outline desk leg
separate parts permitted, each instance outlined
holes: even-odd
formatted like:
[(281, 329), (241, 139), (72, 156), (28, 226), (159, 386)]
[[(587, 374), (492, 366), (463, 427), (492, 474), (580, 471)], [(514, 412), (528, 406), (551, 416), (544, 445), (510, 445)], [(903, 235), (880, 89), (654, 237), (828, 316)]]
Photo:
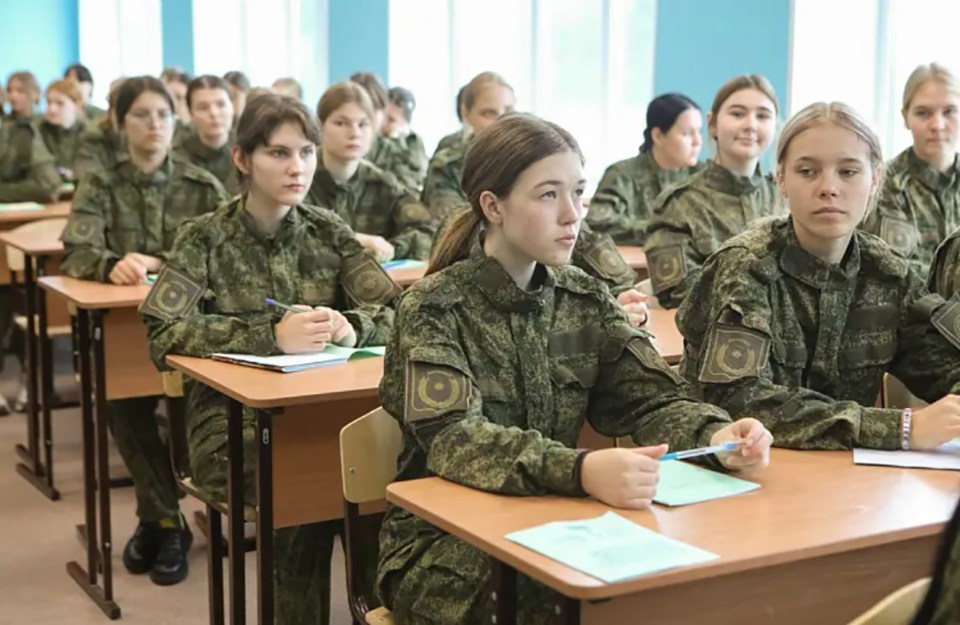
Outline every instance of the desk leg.
[[(48, 313), (46, 292), (34, 282), (33, 288), (36, 302), (39, 336), (37, 344), (38, 366), (33, 372), (39, 371), (40, 377), (40, 403), (39, 407), (41, 420), (44, 452), (44, 464), (46, 471), (46, 483), (54, 500), (59, 499), (60, 494), (54, 486), (53, 451), (53, 435), (51, 413), (53, 398), (53, 374), (54, 362), (51, 343), (48, 333)], [(46, 257), (41, 256), (37, 258), (38, 265), (37, 270), (39, 278), (45, 274)]]
[[(102, 316), (98, 313), (94, 315), (96, 326), (92, 331), (100, 337), (99, 365), (91, 362), (91, 313), (81, 308), (78, 312), (78, 336), (81, 385), (81, 411), (83, 438), (84, 497), (87, 563), (86, 570), (78, 563), (73, 561), (67, 564), (67, 572), (110, 619), (119, 619), (121, 609), (112, 599), (112, 580), (107, 581), (110, 573), (109, 550), (98, 553), (98, 537), (96, 497), (95, 491), (99, 488), (101, 502), (106, 492), (108, 518), (106, 523), (107, 533), (99, 538), (109, 544), (109, 489), (104, 481), (97, 481), (98, 466), (106, 465), (106, 446), (98, 444), (100, 437), (95, 435), (94, 420), (101, 406), (94, 396), (94, 367), (102, 367)], [(104, 584), (109, 584), (109, 593), (97, 585), (97, 567), (103, 562)], [(107, 424), (98, 417), (96, 427), (98, 436)], [(96, 392), (100, 396), (103, 391), (102, 385)], [(102, 368), (95, 377), (102, 378)], [(101, 533), (104, 527), (101, 519)]]
[(264, 410), (257, 410), (257, 439), (258, 454), (256, 470), (257, 476), (257, 544), (259, 625), (274, 625), (274, 583), (273, 499), (272, 486), (273, 482), (272, 451), (272, 414)]
[[(228, 418), (228, 505), (229, 509), (228, 528), (228, 553), (230, 574), (229, 585), (230, 620), (231, 625), (245, 625), (245, 555), (244, 542), (243, 425), (242, 421), (243, 405), (231, 399)], [(210, 540), (218, 539), (211, 535)]]
[[(25, 361), (28, 399), (27, 406), (27, 446), (17, 445), (16, 451), (24, 462), (17, 464), (16, 471), (42, 493), (53, 501), (59, 499), (59, 493), (53, 488), (49, 464), (45, 465), (40, 460), (40, 434), (37, 375), (40, 367), (37, 342), (37, 291), (32, 258), (27, 257), (24, 266), (24, 288), (26, 296), (26, 308), (27, 324), (25, 340)], [(44, 433), (44, 439), (49, 438), (46, 429)]]
[(493, 563), (494, 591), (493, 596), (495, 607), (496, 625), (516, 625), (517, 621), (517, 574), (515, 568), (494, 559)]

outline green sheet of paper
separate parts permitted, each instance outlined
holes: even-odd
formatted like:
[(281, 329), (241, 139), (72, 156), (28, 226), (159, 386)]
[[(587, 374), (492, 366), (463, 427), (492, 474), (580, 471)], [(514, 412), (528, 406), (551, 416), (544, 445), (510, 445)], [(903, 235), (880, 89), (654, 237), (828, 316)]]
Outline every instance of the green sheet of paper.
[(666, 506), (681, 506), (745, 493), (761, 488), (758, 484), (705, 469), (677, 460), (671, 460), (660, 463), (660, 477), (654, 501)]
[(17, 202), (15, 203), (0, 203), (0, 211), (8, 212), (19, 211), (43, 210), (44, 206), (41, 204), (34, 202)]
[(612, 583), (668, 569), (691, 565), (718, 559), (717, 555), (664, 536), (637, 524), (613, 512), (609, 512), (594, 519), (578, 521), (559, 521), (508, 534), (505, 538), (607, 583)]

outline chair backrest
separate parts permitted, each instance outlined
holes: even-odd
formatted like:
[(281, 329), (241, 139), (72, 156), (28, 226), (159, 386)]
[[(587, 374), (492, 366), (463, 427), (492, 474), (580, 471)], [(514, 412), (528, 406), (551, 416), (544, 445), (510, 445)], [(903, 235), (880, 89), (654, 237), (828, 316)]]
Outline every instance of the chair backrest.
[(360, 504), (384, 499), (386, 486), (393, 481), (396, 475), (397, 458), (402, 448), (402, 433), (395, 419), (381, 407), (355, 420), (343, 427), (340, 433), (340, 452), (344, 499), (351, 503)]
[(923, 578), (907, 585), (890, 594), (861, 616), (852, 621), (847, 625), (908, 625), (912, 622), (924, 599), (930, 582), (930, 578)]
[[(55, 241), (59, 239), (67, 222), (67, 218), (53, 218), (34, 221), (24, 224), (12, 230), (12, 232), (18, 232), (33, 233), (39, 235), (45, 234), (49, 236), (51, 240)], [(9, 269), (13, 272), (22, 272), (24, 268), (24, 254), (10, 246), (6, 246), (6, 256)]]
[(913, 395), (899, 379), (885, 372), (883, 379), (882, 394), (883, 407), (901, 409), (909, 407), (922, 407), (927, 405), (927, 403)]

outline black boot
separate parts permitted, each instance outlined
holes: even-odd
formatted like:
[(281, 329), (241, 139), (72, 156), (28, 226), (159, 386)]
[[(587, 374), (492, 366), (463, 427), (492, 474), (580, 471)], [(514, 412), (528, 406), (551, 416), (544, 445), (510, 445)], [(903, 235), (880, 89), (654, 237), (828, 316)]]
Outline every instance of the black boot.
[(187, 557), (192, 543), (193, 537), (186, 520), (180, 515), (180, 527), (172, 528), (157, 528), (158, 549), (156, 558), (150, 571), (151, 580), (158, 585), (174, 585), (184, 580), (188, 573), (188, 564)]
[(127, 543), (123, 552), (123, 562), (126, 569), (132, 574), (144, 574), (151, 570), (157, 557), (158, 549), (158, 529), (156, 524), (141, 520), (133, 536)]

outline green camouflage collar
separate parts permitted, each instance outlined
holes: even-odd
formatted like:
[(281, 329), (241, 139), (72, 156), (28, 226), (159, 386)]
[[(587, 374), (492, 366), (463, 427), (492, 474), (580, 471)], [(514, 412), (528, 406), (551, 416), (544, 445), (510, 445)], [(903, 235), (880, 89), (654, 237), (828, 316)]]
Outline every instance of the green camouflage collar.
[(117, 167), (120, 176), (137, 187), (162, 186), (170, 181), (173, 171), (173, 165), (169, 154), (158, 170), (150, 174), (145, 173), (137, 168), (130, 160), (126, 160), (120, 163)]
[(960, 164), (956, 155), (955, 155), (953, 164), (944, 174), (916, 155), (915, 151), (911, 148), (907, 148), (907, 170), (911, 176), (915, 178), (924, 186), (933, 191), (938, 191), (948, 187), (955, 183), (960, 177), (956, 174), (960, 173)]
[(487, 297), (493, 306), (506, 312), (531, 313), (543, 309), (544, 300), (553, 289), (555, 282), (551, 268), (538, 264), (535, 269), (533, 281), (541, 286), (533, 291), (526, 291), (520, 288), (497, 260), (486, 255), (483, 250), (482, 233), (475, 240), (472, 246), (469, 260), (474, 266), (474, 275), (477, 286)]
[(304, 219), (300, 213), (303, 207), (299, 205), (292, 207), (278, 225), (276, 230), (268, 233), (244, 207), (248, 195), (244, 194), (233, 202), (238, 220), (251, 236), (264, 245), (270, 245), (274, 243), (287, 244), (295, 240), (298, 235), (304, 230)]
[(328, 199), (333, 199), (345, 191), (352, 191), (356, 192), (361, 183), (361, 170), (366, 166), (362, 161), (352, 177), (342, 184), (338, 184), (333, 178), (329, 171), (324, 168), (320, 159), (318, 159), (317, 169), (314, 175), (313, 185), (319, 188)]
[(749, 177), (735, 175), (723, 166), (711, 160), (703, 171), (703, 179), (708, 187), (726, 194), (738, 196), (751, 193), (762, 185), (763, 179), (759, 166), (753, 175)]
[(229, 139), (224, 145), (219, 148), (213, 148), (208, 146), (204, 143), (196, 132), (192, 132), (182, 142), (183, 148), (193, 157), (207, 163), (230, 157), (230, 144)]
[(850, 280), (856, 279), (860, 270), (860, 251), (856, 236), (852, 237), (846, 253), (839, 265), (828, 263), (810, 253), (801, 247), (795, 232), (792, 217), (780, 229), (780, 235), (784, 239), (780, 256), (780, 265), (784, 272), (810, 286), (822, 290), (845, 289)]

